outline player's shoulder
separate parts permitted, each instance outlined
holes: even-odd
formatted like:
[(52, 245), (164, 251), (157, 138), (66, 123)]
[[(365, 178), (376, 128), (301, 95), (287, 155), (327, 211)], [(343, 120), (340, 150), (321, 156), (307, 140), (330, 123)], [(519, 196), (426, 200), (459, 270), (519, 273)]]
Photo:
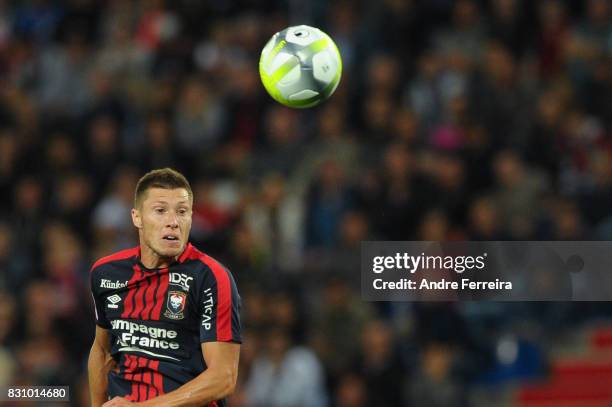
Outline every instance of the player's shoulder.
[(229, 270), (220, 262), (211, 256), (205, 253), (194, 246), (190, 244), (189, 245), (186, 251), (184, 260), (189, 260), (191, 265), (202, 272), (211, 271), (216, 275), (218, 273), (222, 273), (224, 274), (229, 273)]
[(133, 248), (122, 250), (99, 259), (94, 263), (90, 270), (92, 272), (100, 268), (105, 265), (125, 261), (130, 259), (139, 255), (139, 246)]

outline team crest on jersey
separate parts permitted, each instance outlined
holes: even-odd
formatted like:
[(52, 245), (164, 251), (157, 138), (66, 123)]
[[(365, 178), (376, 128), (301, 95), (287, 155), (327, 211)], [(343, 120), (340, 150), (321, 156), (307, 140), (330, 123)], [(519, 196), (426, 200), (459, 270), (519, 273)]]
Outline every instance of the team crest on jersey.
[(169, 291), (167, 299), (167, 308), (163, 315), (170, 319), (179, 320), (184, 318), (184, 312), (187, 296), (186, 292), (178, 291)]

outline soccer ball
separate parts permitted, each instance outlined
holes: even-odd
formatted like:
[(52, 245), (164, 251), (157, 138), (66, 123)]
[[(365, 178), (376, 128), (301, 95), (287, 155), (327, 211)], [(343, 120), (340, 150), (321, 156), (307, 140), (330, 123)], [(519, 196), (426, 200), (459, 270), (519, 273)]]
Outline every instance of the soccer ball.
[(342, 69), (342, 64), (339, 51), (332, 39), (319, 29), (305, 25), (300, 25), (287, 28), (273, 35), (262, 51), (259, 64), (260, 77), (267, 92), (277, 101), (284, 105), (295, 108), (308, 108), (319, 104), (331, 96), (339, 85)]

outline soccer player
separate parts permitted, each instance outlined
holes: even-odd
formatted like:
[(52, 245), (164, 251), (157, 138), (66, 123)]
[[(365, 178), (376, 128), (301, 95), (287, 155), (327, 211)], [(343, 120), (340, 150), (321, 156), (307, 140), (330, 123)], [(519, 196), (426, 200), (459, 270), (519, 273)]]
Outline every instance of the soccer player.
[(132, 220), (139, 233), (139, 246), (100, 259), (92, 266), (90, 278), (96, 313), (96, 333), (88, 361), (90, 392), (93, 406), (122, 406), (137, 402), (150, 406), (226, 406), (224, 398), (233, 392), (236, 383), (240, 345), (240, 298), (231, 273), (215, 260), (192, 246), (188, 241), (192, 220), (193, 193), (185, 176), (167, 167), (149, 172), (140, 179), (136, 187)]

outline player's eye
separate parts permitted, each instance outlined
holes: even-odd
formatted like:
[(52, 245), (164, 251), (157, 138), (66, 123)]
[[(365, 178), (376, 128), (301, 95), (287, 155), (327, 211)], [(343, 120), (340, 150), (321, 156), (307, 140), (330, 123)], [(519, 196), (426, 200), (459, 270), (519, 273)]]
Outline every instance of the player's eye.
[(155, 208), (155, 212), (161, 214), (165, 212), (166, 211), (162, 208)]

